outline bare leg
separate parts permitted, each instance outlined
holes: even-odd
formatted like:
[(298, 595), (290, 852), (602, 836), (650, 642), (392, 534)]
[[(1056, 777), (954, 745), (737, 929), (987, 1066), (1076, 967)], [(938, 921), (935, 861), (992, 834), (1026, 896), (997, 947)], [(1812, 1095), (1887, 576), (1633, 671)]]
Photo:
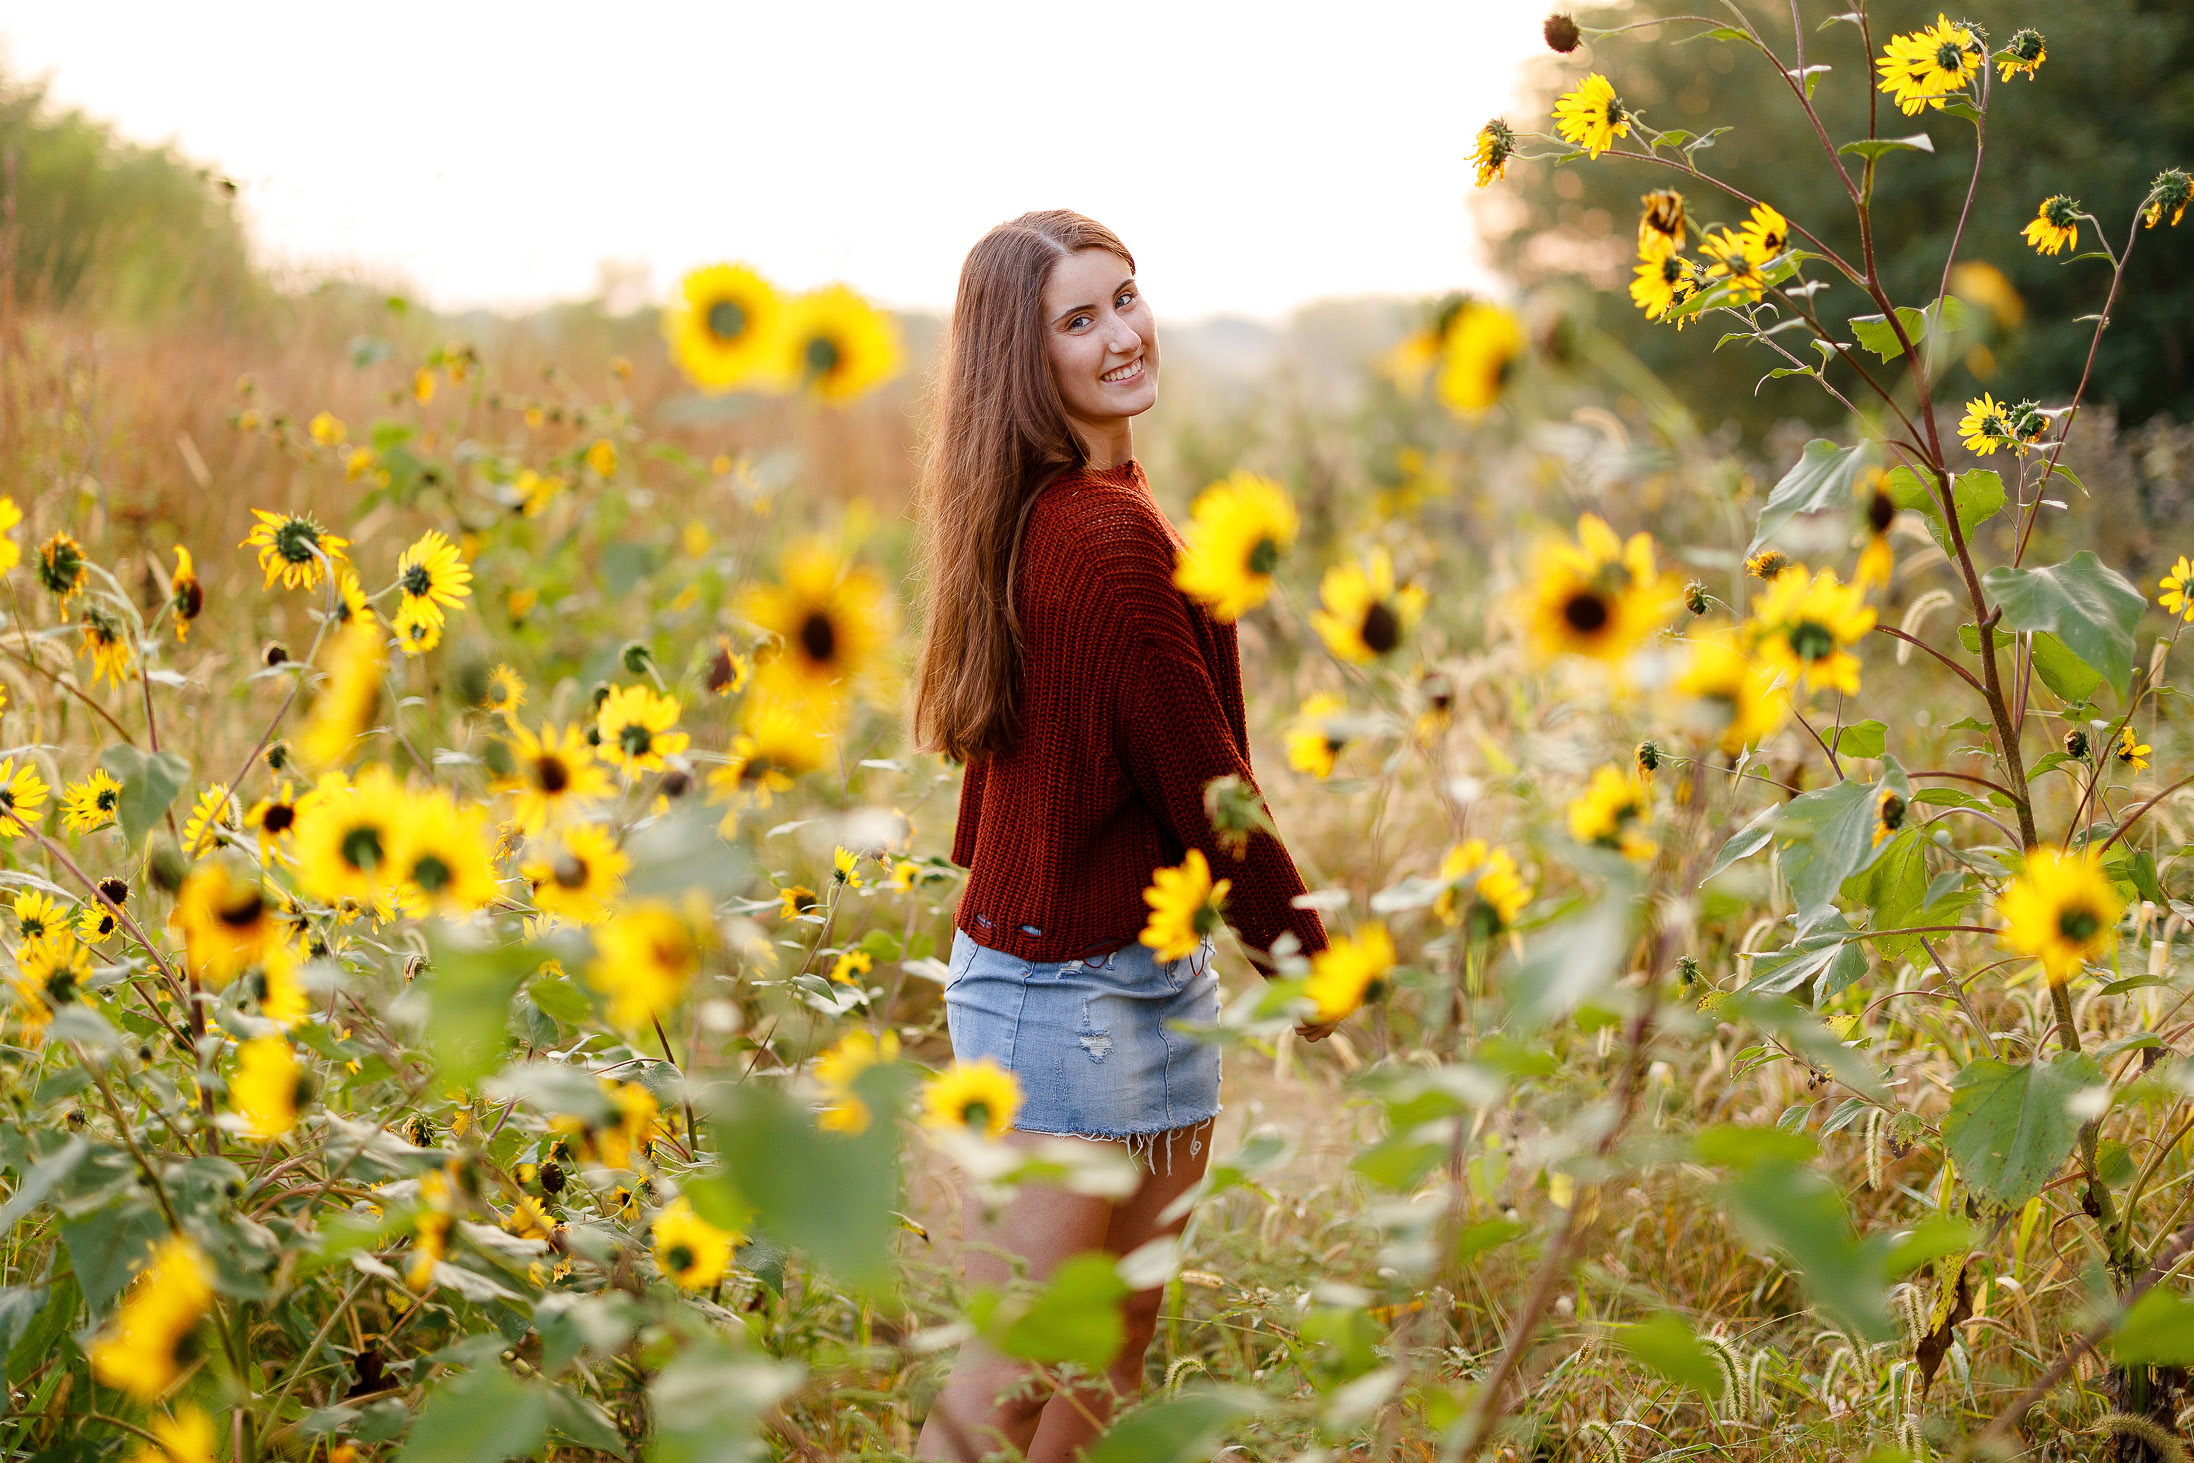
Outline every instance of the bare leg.
[[(1026, 1453), (1037, 1430), (1049, 1393), (1027, 1363), (1002, 1356), (977, 1339), (964, 1342), (953, 1370), (923, 1426), (916, 1448), (916, 1458), (963, 1460), (968, 1463), (1007, 1446)], [(1076, 1194), (1055, 1185), (1028, 1182), (1017, 1191), (993, 1225), (985, 1225), (975, 1196), (963, 1185), (964, 1267), (968, 1284), (1003, 1287), (1014, 1277), (1008, 1255), (1023, 1258), (1030, 1278), (1044, 1280), (1063, 1258), (1105, 1246), (1115, 1205), (1100, 1197)], [(1021, 1147), (1046, 1141), (1045, 1135), (1012, 1132), (1004, 1140)]]
[[(1109, 1387), (1093, 1383), (1077, 1388), (1073, 1396), (1057, 1395), (1043, 1407), (1039, 1426), (1027, 1450), (1028, 1463), (1068, 1463), (1096, 1438), (1117, 1408), (1132, 1403), (1142, 1390), (1146, 1351), (1154, 1336), (1165, 1290), (1162, 1286), (1132, 1293), (1122, 1305), (1127, 1337), (1107, 1373)], [(1157, 1173), (1147, 1174), (1136, 1192), (1113, 1206), (1102, 1245), (1109, 1254), (1124, 1255), (1158, 1236), (1180, 1233), (1187, 1215), (1160, 1226), (1158, 1216), (1177, 1198), (1201, 1179), (1208, 1165), (1214, 1123), (1175, 1134), (1169, 1171), (1163, 1138), (1157, 1146)]]

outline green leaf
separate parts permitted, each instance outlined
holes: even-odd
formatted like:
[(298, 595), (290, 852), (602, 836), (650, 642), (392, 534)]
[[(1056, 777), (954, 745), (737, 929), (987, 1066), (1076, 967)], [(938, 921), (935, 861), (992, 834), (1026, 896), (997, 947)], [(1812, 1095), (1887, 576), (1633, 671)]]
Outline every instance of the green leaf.
[(1700, 881), (1702, 887), (1729, 867), (1764, 848), (1772, 838), (1781, 806), (1771, 803), (1728, 839), (1707, 871)]
[(544, 1387), (519, 1381), (491, 1362), (461, 1375), (430, 1394), (398, 1456), (398, 1463), (492, 1463), (536, 1453), (546, 1440), (550, 1408)]
[(67, 1179), (92, 1151), (90, 1143), (80, 1135), (72, 1135), (61, 1147), (38, 1161), (23, 1176), (5, 1205), (0, 1207), (0, 1233), (7, 1231), (39, 1204), (60, 1184)]
[(805, 1371), (798, 1363), (770, 1361), (714, 1339), (695, 1342), (662, 1369), (648, 1388), (650, 1431), (646, 1452), (647, 1463), (762, 1463), (772, 1452), (760, 1435), (761, 1415), (800, 1384)]
[(615, 1454), (625, 1452), (625, 1441), (608, 1415), (599, 1405), (577, 1392), (565, 1387), (549, 1389), (549, 1425), (553, 1434), (580, 1447)]
[(2101, 673), (2073, 654), (2058, 636), (2045, 632), (2035, 632), (2031, 641), (2033, 666), (2050, 691), (2068, 703), (2088, 702), (2102, 681)]
[[(1975, 529), (2001, 509), (2007, 497), (2000, 474), (1988, 469), (1978, 469), (1956, 475), (1952, 481), (1952, 497), (1957, 509), (1961, 535), (1969, 542)], [(1933, 482), (1908, 467), (1901, 466), (1888, 473), (1884, 486), (1896, 508), (1921, 512), (1929, 530), (1947, 556), (1955, 553), (1941, 510), (1940, 499)]]
[(1830, 744), (1839, 757), (1880, 758), (1886, 747), (1886, 727), (1879, 721), (1867, 720), (1842, 728), (1831, 735)]
[(1847, 988), (1865, 975), (1867, 959), (1859, 942), (1851, 938), (1850, 926), (1840, 911), (1830, 911), (1815, 929), (1786, 948), (1757, 955), (1752, 962), (1752, 979), (1742, 988), (1745, 993), (1787, 995), (1806, 989), (1817, 977), (1824, 977), (1815, 1004)]
[(1978, 1195), (2008, 1207), (2019, 1207), (2040, 1192), (2074, 1150), (2081, 1122), (2067, 1106), (2075, 1094), (2102, 1081), (2101, 1069), (2093, 1057), (2084, 1053), (2063, 1053), (2046, 1063), (2015, 1065), (1993, 1058), (1976, 1059), (1953, 1078), (1951, 1106), (1942, 1123), (1943, 1138), (1962, 1178)]
[(1989, 570), (1983, 580), (1985, 590), (2003, 612), (2003, 624), (2014, 630), (2046, 631), (2057, 635), (2069, 652), (2104, 677), (2121, 696), (2127, 694), (2131, 677), (2134, 631), (2148, 603), (2138, 589), (2116, 571), (2102, 564), (2092, 551), (2083, 550), (2061, 564), (2033, 570), (2001, 566)]
[(1085, 1463), (1197, 1463), (1210, 1458), (1227, 1432), (1261, 1410), (1265, 1400), (1255, 1392), (1232, 1387), (1193, 1391), (1145, 1403), (1122, 1416), (1084, 1456)]
[(1933, 153), (1934, 149), (1931, 137), (1923, 132), (1900, 138), (1880, 138), (1856, 140), (1840, 146), (1838, 152), (1854, 154), (1868, 161), (1875, 161), (1890, 152), (1904, 150)]
[(441, 1077), (451, 1085), (468, 1088), (500, 1065), (507, 1042), (505, 1032), (512, 997), (525, 977), (541, 963), (542, 955), (527, 942), (492, 942), (468, 930), (437, 924), (429, 927), (429, 965), (421, 981), (433, 1012), (426, 1034)]
[(191, 766), (183, 757), (169, 750), (147, 755), (136, 748), (122, 745), (107, 748), (101, 752), (98, 763), (123, 785), (116, 801), (116, 817), (129, 844), (138, 845), (147, 832), (164, 816), (179, 792), (190, 782)]
[(1702, 1129), (1693, 1136), (1692, 1155), (1702, 1163), (1739, 1169), (1749, 1169), (1765, 1162), (1804, 1162), (1818, 1156), (1821, 1147), (1817, 1141), (1802, 1133), (1736, 1124), (1717, 1124)]
[(1746, 554), (1756, 553), (1785, 521), (1795, 515), (1832, 506), (1849, 506), (1853, 482), (1858, 472), (1876, 461), (1874, 450), (1868, 443), (1846, 448), (1822, 438), (1807, 442), (1800, 459), (1774, 486), (1759, 516), (1755, 536)]
[(1884, 1240), (1861, 1241), (1855, 1232), (1839, 1188), (1813, 1169), (1790, 1161), (1771, 1160), (1757, 1164), (1721, 1185), (1721, 1200), (1742, 1229), (1785, 1255), (1803, 1277), (1812, 1300), (1823, 1312), (1868, 1339), (1885, 1339), (1891, 1332), (1885, 1304)]
[(1726, 1383), (1720, 1366), (1680, 1316), (1662, 1310), (1643, 1323), (1614, 1327), (1613, 1340), (1630, 1356), (1672, 1382), (1692, 1388), (1710, 1399), (1719, 1398)]
[(1128, 1293), (1127, 1283), (1119, 1277), (1115, 1257), (1103, 1252), (1084, 1252), (1059, 1263), (1039, 1295), (1024, 1301), (1007, 1300), (996, 1305), (983, 1328), (992, 1345), (1004, 1354), (1042, 1363), (1076, 1362), (1095, 1371), (1103, 1371), (1118, 1354), (1126, 1335), (1121, 1306)]
[(1804, 937), (1828, 915), (1845, 880), (1870, 863), (1876, 848), (1873, 835), (1877, 820), (1878, 788), (1903, 781), (1893, 762), (1889, 762), (1881, 785), (1854, 779), (1799, 796), (1783, 807), (1776, 831), (1782, 870), (1798, 910), (1797, 936)]
[(1627, 945), (1631, 922), (1631, 902), (1625, 893), (1613, 889), (1585, 910), (1539, 931), (1530, 938), (1506, 985), (1521, 994), (1513, 1014), (1513, 1032), (1528, 1033), (1602, 992), (1614, 976)]
[(2143, 1295), (2127, 1312), (2108, 1344), (2114, 1359), (2125, 1365), (2194, 1366), (2194, 1301), (2160, 1284)]
[(58, 1226), (86, 1303), (94, 1315), (102, 1313), (148, 1259), (167, 1228), (161, 1213), (148, 1201), (113, 1204), (77, 1220)]
[[(1924, 311), (1910, 306), (1897, 307), (1896, 316), (1906, 338), (1924, 352), (1931, 334), (1949, 335), (1965, 327), (1968, 314), (1963, 303), (1955, 297), (1944, 296)], [(1873, 314), (1854, 317), (1848, 322), (1859, 344), (1886, 362), (1904, 353), (1895, 330), (1884, 315)]]

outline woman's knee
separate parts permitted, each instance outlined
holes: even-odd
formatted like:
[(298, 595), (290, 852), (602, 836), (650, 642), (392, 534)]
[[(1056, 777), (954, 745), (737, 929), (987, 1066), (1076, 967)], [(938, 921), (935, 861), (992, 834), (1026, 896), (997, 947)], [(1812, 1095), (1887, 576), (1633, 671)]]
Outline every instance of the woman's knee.
[(1155, 1287), (1147, 1290), (1133, 1292), (1123, 1301), (1122, 1310), (1125, 1338), (1121, 1353), (1122, 1360), (1139, 1358), (1154, 1338), (1164, 1298), (1164, 1287)]

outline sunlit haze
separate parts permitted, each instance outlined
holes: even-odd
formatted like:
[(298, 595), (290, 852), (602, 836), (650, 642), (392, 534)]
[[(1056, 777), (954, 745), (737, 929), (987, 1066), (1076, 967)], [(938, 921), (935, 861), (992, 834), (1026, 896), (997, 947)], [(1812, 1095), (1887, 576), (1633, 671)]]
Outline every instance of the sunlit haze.
[(607, 260), (625, 265), (621, 304), (640, 304), (697, 262), (743, 257), (793, 288), (840, 278), (896, 307), (945, 307), (964, 251), (987, 225), (1028, 208), (1073, 206), (1115, 227), (1139, 254), (1144, 285), (1163, 313), (1276, 315), (1317, 297), (1430, 292), (1485, 282), (1467, 214), (1468, 156), (1478, 123), (1511, 104), (1520, 61), (1538, 46), (1539, 11), (1502, 0), (1403, 0), (1342, 6), (1178, 0), (1163, 6), (851, 3), (416, 4), (60, 4), (5, 0), (0, 28), (10, 71), (49, 78), (53, 100), (111, 122), (135, 142), (169, 141), (235, 180), (262, 256), (282, 269), (363, 274), (414, 289), (435, 305), (517, 307), (595, 294)]

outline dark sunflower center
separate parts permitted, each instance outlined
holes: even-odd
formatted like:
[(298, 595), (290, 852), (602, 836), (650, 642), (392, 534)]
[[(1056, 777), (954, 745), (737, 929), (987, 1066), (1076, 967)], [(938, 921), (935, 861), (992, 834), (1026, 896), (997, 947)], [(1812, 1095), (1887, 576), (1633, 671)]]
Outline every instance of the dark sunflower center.
[(404, 593), (415, 598), (425, 596), (432, 587), (433, 579), (428, 569), (422, 565), (414, 565), (405, 571), (401, 578), (401, 586)]
[(1620, 125), (1624, 120), (1626, 115), (1625, 110), (1619, 98), (1611, 97), (1607, 100), (1605, 112), (1607, 124), (1611, 127)]
[(535, 781), (541, 791), (551, 794), (559, 794), (567, 790), (571, 783), (571, 772), (561, 757), (553, 755), (543, 755), (535, 762)]
[(1867, 519), (1871, 531), (1878, 535), (1886, 532), (1895, 516), (1895, 505), (1887, 494), (1878, 491), (1870, 496), (1867, 506)]
[(1962, 73), (1964, 66), (1964, 51), (1955, 41), (1945, 41), (1938, 48), (1935, 57), (1937, 67), (1947, 73)]
[(112, 812), (117, 805), (119, 789), (101, 788), (95, 796), (94, 805), (100, 812)]
[(1828, 628), (1812, 621), (1804, 621), (1793, 628), (1789, 637), (1793, 652), (1802, 660), (1810, 662), (1822, 659), (1833, 653), (1837, 647), (1835, 637)]
[(707, 685), (712, 692), (721, 693), (730, 688), (736, 676), (736, 670), (730, 651), (726, 648), (719, 647), (710, 663), (707, 676)]
[(2101, 927), (2101, 920), (2095, 911), (2085, 906), (2070, 906), (2061, 911), (2058, 922), (2059, 933), (2066, 939), (2075, 942), (2084, 942), (2094, 937)]
[(628, 756), (637, 757), (647, 755), (652, 745), (652, 731), (643, 724), (629, 723), (620, 730), (618, 738), (619, 746)]
[(694, 1267), (698, 1257), (691, 1247), (682, 1242), (671, 1246), (665, 1253), (673, 1272), (684, 1273)]
[(266, 906), (262, 891), (256, 886), (249, 886), (233, 893), (216, 907), (215, 916), (221, 924), (233, 930), (247, 930), (258, 924), (264, 916)]
[(809, 659), (817, 663), (828, 664), (833, 660), (838, 638), (834, 623), (828, 614), (819, 610), (810, 613), (802, 622), (797, 637), (803, 651)]
[(77, 983), (73, 970), (63, 967), (50, 971), (43, 985), (43, 994), (49, 1005), (60, 1005), (69, 1003), (75, 1000)]
[(565, 851), (556, 860), (553, 866), (553, 878), (560, 887), (569, 890), (576, 890), (584, 887), (588, 881), (589, 868), (585, 861), (569, 851)]
[(278, 555), (287, 562), (295, 564), (313, 563), (320, 540), (319, 530), (306, 520), (292, 518), (286, 521), (279, 527), (273, 537), (274, 546)]
[(1586, 590), (1572, 595), (1562, 606), (1562, 617), (1567, 626), (1577, 634), (1589, 636), (1603, 631), (1612, 620), (1612, 608), (1603, 595), (1596, 591)]
[(724, 299), (712, 303), (706, 312), (705, 321), (708, 332), (721, 342), (733, 342), (743, 336), (747, 328), (747, 315), (742, 306), (735, 301)]
[(817, 335), (809, 338), (804, 348), (803, 357), (806, 368), (811, 376), (820, 377), (829, 375), (839, 367), (843, 358), (843, 352), (838, 342), (827, 335)]
[(265, 831), (275, 834), (288, 832), (294, 824), (295, 818), (294, 806), (283, 803), (269, 805), (262, 816), (262, 826)]
[(1880, 820), (1884, 828), (1895, 831), (1901, 828), (1907, 811), (1907, 805), (1904, 799), (1892, 793), (1884, 798), (1880, 807)]
[(338, 846), (340, 856), (346, 864), (357, 870), (369, 872), (378, 867), (384, 858), (384, 850), (380, 830), (375, 825), (358, 825), (347, 830), (343, 835)]
[(411, 871), (413, 881), (423, 890), (431, 894), (444, 890), (452, 881), (452, 870), (449, 864), (439, 856), (429, 853), (415, 860)]
[(1401, 622), (1393, 607), (1384, 600), (1373, 601), (1365, 614), (1360, 631), (1364, 645), (1376, 654), (1385, 655), (1398, 647), (1401, 639)]
[(1250, 573), (1258, 575), (1269, 575), (1276, 569), (1280, 555), (1279, 545), (1269, 536), (1259, 538), (1248, 556), (1247, 566)]
[(1661, 260), (1661, 271), (1664, 284), (1674, 287), (1684, 276), (1684, 261), (1678, 256), (1671, 254)]
[(966, 1103), (963, 1109), (963, 1124), (969, 1127), (988, 1126), (991, 1120), (991, 1107), (988, 1101), (983, 1099), (973, 1099)]

